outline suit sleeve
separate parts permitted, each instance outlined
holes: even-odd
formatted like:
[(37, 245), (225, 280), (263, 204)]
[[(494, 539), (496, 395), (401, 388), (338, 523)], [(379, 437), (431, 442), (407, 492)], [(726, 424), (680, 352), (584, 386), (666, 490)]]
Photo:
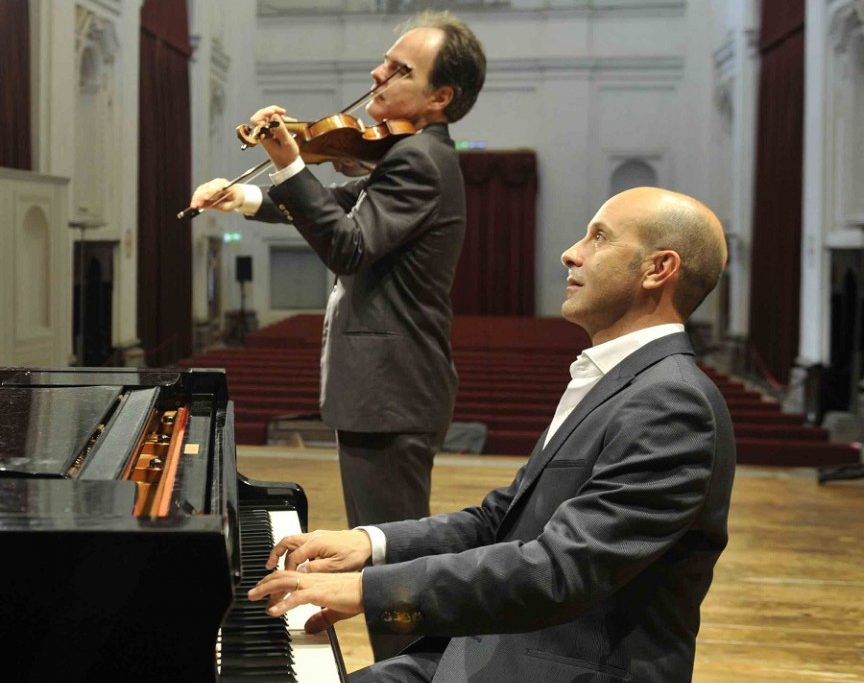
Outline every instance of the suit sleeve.
[[(262, 204), (254, 215), (246, 216), (249, 220), (271, 223), (293, 223), (293, 218), (288, 210), (280, 210), (270, 197), (268, 193), (270, 186), (261, 186), (262, 198)], [(364, 179), (359, 179), (324, 189), (346, 213), (353, 207), (368, 181)]]
[[(358, 183), (350, 186), (350, 190), (336, 192), (324, 187), (307, 168), (279, 185), (270, 188), (269, 195), (278, 210), (290, 212), (294, 224), (328, 268), (337, 274), (351, 274), (374, 263), (428, 228), (438, 211), (441, 182), (440, 173), (428, 153), (415, 146), (397, 145), (378, 165), (363, 186)], [(353, 193), (358, 190), (355, 200), (347, 209)]]
[(431, 555), (459, 552), (494, 543), (496, 531), (519, 488), (525, 469), (523, 465), (510, 486), (494, 490), (487, 495), (480, 506), (467, 508), (459, 512), (439, 515), (419, 520), (410, 520), (376, 525), (384, 532), (387, 539), (386, 561), (389, 565)]
[[(716, 442), (713, 413), (705, 397), (693, 386), (680, 381), (656, 384), (633, 394), (611, 418), (590, 477), (577, 490), (566, 495), (538, 536), (528, 541), (499, 542), (462, 550), (455, 544), (452, 553), (417, 558), (400, 564), (366, 568), (363, 575), (364, 603), (367, 623), (373, 631), (390, 632), (404, 627), (404, 620), (393, 615), (407, 615), (415, 634), (454, 636), (529, 631), (569, 621), (611, 595), (675, 544), (698, 514), (710, 482)], [(553, 495), (564, 486), (561, 469), (546, 469), (533, 484), (533, 495)], [(579, 456), (578, 427), (570, 441), (561, 446)], [(443, 534), (430, 523), (433, 534)]]

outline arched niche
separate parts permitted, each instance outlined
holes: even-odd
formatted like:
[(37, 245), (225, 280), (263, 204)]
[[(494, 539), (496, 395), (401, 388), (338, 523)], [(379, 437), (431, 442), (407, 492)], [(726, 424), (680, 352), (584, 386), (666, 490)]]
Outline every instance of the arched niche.
[(658, 176), (653, 166), (642, 159), (629, 159), (620, 163), (613, 171), (610, 177), (609, 188), (609, 197), (628, 189), (645, 186), (658, 186)]
[(17, 336), (22, 339), (44, 334), (51, 327), (50, 285), (51, 261), (50, 223), (43, 208), (39, 206), (31, 206), (26, 212), (20, 227), (15, 252), (15, 276), (14, 280), (15, 294), (15, 308)]

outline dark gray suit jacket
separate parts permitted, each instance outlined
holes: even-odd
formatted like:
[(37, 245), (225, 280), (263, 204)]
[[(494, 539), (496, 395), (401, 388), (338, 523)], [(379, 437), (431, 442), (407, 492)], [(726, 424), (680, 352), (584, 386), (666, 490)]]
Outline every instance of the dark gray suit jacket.
[(401, 563), (364, 569), (363, 581), (366, 620), (372, 630), (451, 636), (436, 673), (435, 681), (644, 681), (668, 683), (691, 680), (700, 605), (710, 585), (714, 565), (727, 540), (727, 516), (734, 469), (734, 436), (726, 405), (716, 386), (697, 367), (685, 333), (654, 340), (631, 355), (600, 380), (543, 449), (544, 435), (511, 486), (491, 492), (479, 507), (425, 519), (380, 525), (387, 538), (387, 563)]
[(322, 416), (327, 424), (337, 429), (370, 432), (437, 432), (446, 428), (451, 418), (457, 382), (450, 345), (451, 307), (449, 295), (465, 232), (465, 192), (458, 159), (446, 125), (433, 123), (418, 134), (402, 139), (383, 157), (369, 177), (334, 188), (324, 188), (308, 169), (271, 189), (255, 220), (291, 221), (338, 279), (327, 306), (323, 342), (321, 394)]

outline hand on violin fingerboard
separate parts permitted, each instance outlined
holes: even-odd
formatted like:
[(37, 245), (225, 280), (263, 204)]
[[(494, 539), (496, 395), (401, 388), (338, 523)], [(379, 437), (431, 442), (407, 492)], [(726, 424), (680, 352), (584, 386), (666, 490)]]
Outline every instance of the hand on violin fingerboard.
[[(274, 105), (256, 111), (250, 119), (250, 124), (257, 130), (265, 130), (267, 134), (260, 136), (260, 144), (264, 147), (277, 170), (284, 168), (289, 165), (300, 156), (300, 149), (294, 138), (282, 123), (286, 113), (285, 108)], [(269, 125), (275, 120), (279, 125), (273, 126)]]

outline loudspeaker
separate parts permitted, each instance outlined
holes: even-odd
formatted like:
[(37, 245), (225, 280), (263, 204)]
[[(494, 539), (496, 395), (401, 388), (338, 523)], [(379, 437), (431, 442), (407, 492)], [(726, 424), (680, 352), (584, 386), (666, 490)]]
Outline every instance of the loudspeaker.
[(236, 278), (237, 282), (247, 282), (252, 281), (252, 256), (236, 256)]

